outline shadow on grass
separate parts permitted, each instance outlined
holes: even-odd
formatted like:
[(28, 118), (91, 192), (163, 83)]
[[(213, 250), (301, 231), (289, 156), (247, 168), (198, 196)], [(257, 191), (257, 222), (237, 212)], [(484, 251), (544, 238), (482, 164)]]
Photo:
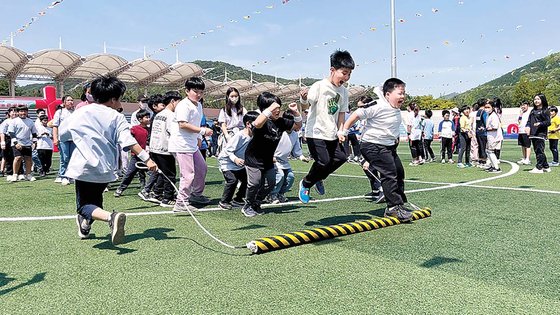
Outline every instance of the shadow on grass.
[[(326, 245), (336, 243), (343, 242), (343, 239), (340, 237), (335, 237), (337, 238), (332, 238), (319, 241), (314, 241), (316, 242), (310, 243), (316, 246)], [(305, 244), (301, 245), (303, 246), (307, 245)]]
[(246, 230), (250, 230), (264, 228), (268, 227), (264, 225), (252, 224), (253, 225), (249, 225), (242, 227), (234, 229), (233, 230), (233, 231)]
[(209, 181), (204, 184), (206, 185), (221, 185), (225, 182), (223, 181)]
[(154, 203), (146, 203), (146, 205), (134, 207), (128, 208), (124, 208), (121, 210), (135, 210), (148, 209), (152, 210), (153, 208), (158, 207), (158, 210), (160, 206)]
[(367, 220), (372, 218), (370, 217), (371, 216), (351, 214), (353, 215), (346, 215), (330, 217), (323, 218), (316, 221), (309, 221), (304, 224), (306, 226), (326, 226), (339, 224), (353, 222), (361, 220)]
[[(35, 275), (29, 280), (25, 282), (16, 285), (12, 287), (0, 290), (0, 296), (4, 295), (21, 288), (27, 286), (43, 281), (45, 278), (46, 273), (44, 271), (43, 273), (39, 273)], [(17, 280), (18, 279), (8, 277), (6, 273), (0, 273), (0, 286), (4, 286), (13, 281)]]
[[(200, 243), (194, 239), (186, 238), (186, 239), (191, 241), (202, 248), (213, 252), (222, 254), (230, 256), (240, 256), (238, 257), (246, 256), (250, 256), (253, 254), (246, 247), (242, 247), (234, 249), (230, 249), (226, 252), (225, 247), (220, 247), (220, 249), (215, 249)], [(211, 243), (216, 244), (217, 243), (213, 242)], [(243, 254), (242, 251), (246, 251)], [(211, 240), (207, 241), (211, 242)], [(224, 250), (219, 250), (222, 249)]]
[(283, 214), (294, 213), (299, 212), (299, 210), (295, 210), (303, 207), (300, 205), (282, 205), (280, 206), (276, 206), (263, 208), (262, 211), (266, 214), (270, 213), (279, 214)]
[(517, 187), (519, 188), (523, 188), (527, 189), (535, 187), (534, 185), (521, 185)]
[[(123, 244), (127, 244), (136, 241), (144, 239), (152, 238), (157, 241), (164, 240), (185, 239), (182, 237), (171, 237), (166, 234), (175, 230), (174, 229), (166, 228), (151, 228), (153, 229), (148, 229), (141, 233), (127, 235), (125, 236)], [(110, 240), (103, 238), (94, 237), (93, 239), (106, 239), (106, 241), (95, 245), (94, 244), (93, 248), (105, 250), (113, 250), (118, 251), (117, 254), (119, 255), (131, 253), (137, 251), (134, 249), (124, 248), (113, 244)]]
[(462, 262), (462, 260), (461, 259), (451, 258), (439, 256), (434, 256), (434, 257), (428, 260), (421, 264), (420, 265), (421, 267), (428, 268), (438, 267), (439, 266), (448, 263), (453, 263)]
[[(357, 212), (350, 212), (353, 214), (368, 214), (377, 217), (384, 217), (385, 207), (381, 207), (383, 208), (368, 210), (369, 211)], [(369, 216), (367, 219), (371, 219)]]

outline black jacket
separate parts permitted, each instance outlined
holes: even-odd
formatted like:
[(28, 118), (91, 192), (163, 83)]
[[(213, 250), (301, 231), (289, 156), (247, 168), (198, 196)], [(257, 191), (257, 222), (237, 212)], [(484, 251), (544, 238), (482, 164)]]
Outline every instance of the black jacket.
[[(546, 139), (547, 137), (547, 127), (551, 125), (550, 113), (548, 109), (541, 109), (533, 108), (529, 116), (528, 121), (526, 127), (530, 128), (529, 137), (536, 137)], [(538, 126), (534, 125), (539, 122)]]

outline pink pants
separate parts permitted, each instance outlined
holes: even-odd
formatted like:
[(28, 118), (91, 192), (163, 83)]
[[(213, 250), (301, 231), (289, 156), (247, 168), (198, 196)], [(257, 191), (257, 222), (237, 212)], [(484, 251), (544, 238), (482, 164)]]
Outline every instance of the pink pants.
[(180, 172), (180, 180), (179, 193), (177, 197), (177, 203), (184, 202), (188, 202), (190, 194), (200, 195), (203, 193), (205, 186), (205, 179), (207, 171), (207, 165), (200, 151), (197, 151), (193, 153), (176, 153), (176, 160), (178, 161)]

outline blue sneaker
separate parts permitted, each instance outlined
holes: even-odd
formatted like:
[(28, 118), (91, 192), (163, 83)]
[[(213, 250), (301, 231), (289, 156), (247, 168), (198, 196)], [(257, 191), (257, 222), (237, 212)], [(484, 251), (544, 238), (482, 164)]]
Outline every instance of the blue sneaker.
[(309, 188), (305, 188), (303, 185), (303, 181), (302, 179), (299, 183), (299, 192), (298, 196), (301, 202), (304, 203), (308, 203), (310, 199), (309, 192)]
[(325, 189), (323, 181), (321, 180), (316, 183), (314, 187), (315, 187), (316, 192), (320, 195), (324, 195), (325, 193)]

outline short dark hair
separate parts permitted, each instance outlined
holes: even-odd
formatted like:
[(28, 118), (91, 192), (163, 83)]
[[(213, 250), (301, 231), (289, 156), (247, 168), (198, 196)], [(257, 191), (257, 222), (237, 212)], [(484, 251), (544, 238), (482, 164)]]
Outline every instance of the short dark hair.
[(391, 92), (395, 89), (400, 86), (406, 86), (405, 82), (397, 78), (391, 78), (389, 79), (388, 79), (384, 82), (382, 90), (384, 95)]
[(281, 102), (280, 98), (273, 94), (269, 92), (263, 92), (258, 96), (257, 101), (257, 105), (259, 109), (261, 112), (267, 108), (275, 102), (279, 104), (280, 105), (282, 105)]
[(450, 112), (449, 110), (443, 110), (442, 112), (442, 116), (444, 116), (451, 113)]
[(153, 110), (156, 105), (160, 103), (163, 103), (163, 96), (160, 94), (155, 94), (150, 97), (147, 102), (149, 108)]
[(425, 114), (427, 118), (431, 118), (433, 114), (433, 113), (430, 109), (426, 109), (428, 110), (425, 110)]
[(36, 112), (38, 115), (40, 112), (44, 112), (42, 113), (46, 112), (44, 108), (38, 108), (37, 107)]
[(181, 100), (182, 98), (179, 92), (177, 91), (167, 91), (163, 97), (163, 104), (167, 106), (173, 100)]
[(465, 110), (470, 109), (471, 109), (471, 107), (467, 105), (465, 105), (460, 108), (460, 113), (463, 113)]
[(243, 120), (244, 125), (248, 124), (246, 123), (251, 123), (254, 121), (255, 121), (259, 114), (257, 111), (249, 111), (244, 115)]
[(18, 107), (17, 105), (17, 109), (18, 113), (20, 111), (28, 111), (28, 107), (24, 105), (19, 105)]
[(353, 69), (355, 68), (355, 64), (353, 59), (349, 52), (345, 50), (343, 50), (345, 51), (337, 50), (330, 55), (330, 66), (336, 69), (344, 68)]
[(44, 120), (48, 120), (48, 116), (45, 115), (41, 115), (38, 117), (40, 121)]
[(194, 89), (203, 90), (205, 89), (205, 84), (202, 78), (195, 76), (186, 80), (185, 84), (185, 88), (188, 90)]
[(141, 109), (136, 113), (136, 117), (139, 121), (140, 120), (145, 117), (150, 117), (150, 113), (147, 110)]
[(549, 109), (550, 112), (556, 112), (557, 114), (558, 110), (556, 106), (550, 106)]
[(126, 90), (125, 84), (120, 80), (114, 77), (101, 76), (92, 81), (91, 86), (91, 93), (95, 102), (103, 104), (114, 98), (114, 99), (119, 100), (124, 94)]

